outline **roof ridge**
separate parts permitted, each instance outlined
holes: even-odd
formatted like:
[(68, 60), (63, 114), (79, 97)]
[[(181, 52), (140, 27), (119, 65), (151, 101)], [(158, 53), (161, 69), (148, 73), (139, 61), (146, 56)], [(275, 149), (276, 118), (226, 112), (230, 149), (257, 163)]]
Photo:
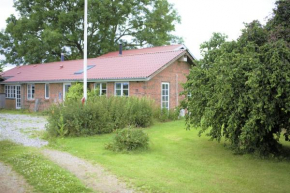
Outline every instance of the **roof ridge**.
[[(157, 48), (167, 47), (176, 46), (183, 46), (183, 44), (173, 44), (171, 45), (156, 46), (150, 47), (141, 48), (137, 49), (139, 48), (135, 49), (123, 50), (123, 53), (125, 51), (140, 50), (150, 49)], [(118, 52), (118, 50), (117, 50), (115, 51), (114, 51), (106, 53), (106, 54), (111, 53)]]
[(143, 55), (156, 54), (160, 53), (173, 52), (186, 51), (182, 49), (180, 50), (171, 50), (163, 51), (153, 52), (141, 53), (133, 54), (123, 55), (119, 56), (121, 55), (115, 56), (109, 56), (107, 57), (101, 56), (94, 59), (103, 59), (114, 58), (125, 57), (129, 57), (139, 55)]

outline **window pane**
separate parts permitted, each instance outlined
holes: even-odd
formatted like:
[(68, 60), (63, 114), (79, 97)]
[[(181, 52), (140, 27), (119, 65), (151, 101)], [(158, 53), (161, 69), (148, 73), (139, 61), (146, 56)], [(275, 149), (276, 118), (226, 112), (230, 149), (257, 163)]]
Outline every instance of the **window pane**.
[(128, 96), (128, 90), (123, 90), (123, 96)]
[(116, 90), (116, 96), (121, 96), (121, 90)]
[(106, 83), (102, 83), (102, 89), (105, 90), (106, 90), (107, 86)]
[(67, 93), (68, 92), (71, 85), (65, 85), (65, 92)]
[(162, 108), (166, 108), (166, 102), (162, 102)]
[(34, 85), (32, 85), (32, 98), (34, 98), (34, 94), (35, 90), (34, 89)]
[(116, 83), (116, 89), (121, 89), (121, 83)]
[(13, 86), (13, 98), (16, 98), (16, 86)]
[(162, 98), (163, 101), (168, 101), (168, 97), (164, 96)]
[(95, 89), (99, 89), (98, 90), (100, 89), (100, 84), (99, 83), (95, 83)]
[(128, 89), (129, 88), (129, 84), (127, 83), (123, 83), (123, 89)]
[(46, 90), (44, 91), (46, 91), (45, 96), (47, 98), (49, 98), (49, 84), (45, 84), (46, 89), (45, 87)]

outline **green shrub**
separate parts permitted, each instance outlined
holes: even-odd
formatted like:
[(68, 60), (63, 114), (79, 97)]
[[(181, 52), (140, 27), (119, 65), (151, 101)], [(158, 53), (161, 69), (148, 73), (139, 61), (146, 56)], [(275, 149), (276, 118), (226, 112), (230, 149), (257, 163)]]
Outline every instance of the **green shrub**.
[(50, 107), (50, 113), (48, 119), (47, 129), (48, 133), (52, 136), (74, 136), (91, 135), (105, 133), (109, 133), (113, 131), (114, 127), (110, 116), (106, 108), (98, 103), (91, 102), (87, 102), (87, 105), (83, 105), (79, 102), (75, 101), (70, 102), (65, 104), (65, 106), (61, 105), (55, 106)]
[(143, 149), (149, 148), (148, 147), (149, 138), (148, 135), (141, 130), (139, 129), (124, 129), (122, 130), (117, 130), (117, 133), (112, 143), (108, 144), (105, 148), (110, 150), (117, 151), (131, 151), (142, 148)]
[(179, 119), (179, 114), (180, 110), (178, 108), (174, 109), (171, 109), (169, 110), (165, 108), (159, 109), (161, 108), (156, 108), (154, 111), (154, 116), (157, 120), (161, 122), (172, 121)]
[(47, 131), (52, 136), (78, 136), (91, 135), (111, 132), (115, 129), (121, 129), (127, 126), (142, 127), (151, 126), (153, 117), (152, 101), (144, 98), (128, 97), (112, 97), (96, 96), (87, 101), (86, 105), (82, 105), (79, 100), (70, 100), (65, 102), (65, 104), (53, 105), (48, 111), (48, 118)]
[(153, 102), (150, 100), (146, 98), (135, 98), (135, 97), (128, 100), (128, 111), (129, 125), (131, 125), (137, 127), (146, 127), (151, 125), (153, 121)]

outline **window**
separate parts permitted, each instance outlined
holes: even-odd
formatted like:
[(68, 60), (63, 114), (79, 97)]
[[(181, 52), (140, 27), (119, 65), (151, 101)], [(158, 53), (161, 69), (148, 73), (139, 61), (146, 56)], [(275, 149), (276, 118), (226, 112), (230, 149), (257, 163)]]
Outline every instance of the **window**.
[(45, 99), (49, 99), (49, 88), (50, 88), (48, 83), (46, 83), (45, 86)]
[(5, 90), (6, 98), (15, 98), (15, 86), (11, 85), (5, 85)]
[(129, 83), (127, 82), (125, 83), (115, 83), (115, 96), (124, 96), (128, 97), (129, 95)]
[(33, 84), (27, 84), (27, 99), (29, 100), (33, 100), (34, 98), (35, 89), (35, 85)]
[(161, 107), (162, 109), (165, 108), (169, 110), (169, 83), (162, 83), (161, 88)]
[(96, 83), (95, 82), (94, 87), (95, 90), (99, 90), (99, 95), (106, 95), (107, 91), (107, 84), (105, 83)]
[(67, 93), (69, 92), (69, 88), (71, 87), (71, 83), (63, 83), (63, 100), (65, 100), (66, 94)]

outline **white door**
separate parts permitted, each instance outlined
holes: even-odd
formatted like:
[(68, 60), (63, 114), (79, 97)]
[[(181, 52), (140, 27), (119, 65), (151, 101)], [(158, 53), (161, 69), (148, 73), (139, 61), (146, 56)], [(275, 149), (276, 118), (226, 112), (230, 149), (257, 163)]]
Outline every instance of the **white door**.
[(16, 105), (16, 109), (21, 109), (21, 86), (20, 85), (16, 85), (15, 88), (15, 93)]
[(165, 108), (169, 110), (169, 100), (170, 102), (169, 98), (170, 94), (169, 92), (170, 90), (169, 87), (170, 89), (170, 84), (168, 83), (162, 83), (161, 86), (161, 109)]
[(71, 83), (63, 83), (63, 100), (65, 100), (66, 94), (68, 92), (71, 85)]

